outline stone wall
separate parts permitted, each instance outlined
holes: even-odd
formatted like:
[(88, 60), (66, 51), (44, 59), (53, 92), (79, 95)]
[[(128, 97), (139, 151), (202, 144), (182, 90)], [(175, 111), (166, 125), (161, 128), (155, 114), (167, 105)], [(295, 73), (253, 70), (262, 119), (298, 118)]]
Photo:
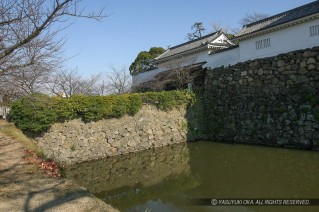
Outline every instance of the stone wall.
[(319, 47), (311, 49), (302, 50), (276, 56), (237, 64), (226, 68), (223, 67), (207, 71), (204, 94), (188, 109), (182, 108), (165, 111), (160, 111), (155, 106), (145, 105), (134, 117), (128, 116), (117, 119), (109, 119), (84, 124), (81, 120), (74, 120), (63, 123), (57, 123), (52, 126), (49, 131), (42, 136), (37, 138), (36, 141), (46, 157), (53, 159), (59, 163), (68, 165), (85, 161), (128, 153), (193, 140), (207, 139), (216, 141), (260, 144), (274, 146), (297, 147), (319, 149)]
[(84, 123), (80, 119), (70, 121), (63, 123), (57, 123), (52, 126), (49, 131), (42, 136), (36, 139), (38, 146), (42, 149), (45, 156), (56, 161), (61, 164), (69, 165), (89, 160), (128, 153), (148, 149), (155, 147), (159, 147), (171, 144), (185, 142), (187, 138), (186, 132), (187, 128), (186, 112), (185, 108), (174, 109), (166, 112), (158, 110), (155, 106), (146, 105), (133, 117), (128, 115), (118, 119), (107, 119), (96, 122)]
[(273, 57), (240, 63), (230, 67), (225, 68), (221, 67), (207, 72), (206, 85), (206, 102), (207, 126), (210, 139), (214, 140), (260, 144), (276, 146), (290, 146), (306, 148), (319, 148), (319, 47), (316, 48), (292, 52)]

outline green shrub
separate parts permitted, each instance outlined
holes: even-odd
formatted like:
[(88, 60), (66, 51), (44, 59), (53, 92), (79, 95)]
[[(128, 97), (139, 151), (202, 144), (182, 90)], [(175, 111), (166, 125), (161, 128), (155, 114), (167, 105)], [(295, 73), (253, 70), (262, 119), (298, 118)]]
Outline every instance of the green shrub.
[(128, 112), (129, 115), (134, 115), (139, 111), (143, 104), (142, 99), (142, 97), (138, 94), (133, 94), (128, 97), (130, 102), (130, 106)]
[(39, 94), (28, 96), (20, 99), (16, 101), (11, 105), (10, 116), (10, 120), (12, 120), (18, 128), (22, 130), (26, 134), (30, 136), (34, 136), (39, 134), (49, 129), (52, 124), (57, 120), (57, 114), (55, 108), (55, 103), (54, 99), (52, 99), (45, 95)]
[(126, 115), (135, 115), (142, 107), (143, 103), (156, 105), (158, 109), (167, 110), (181, 106), (185, 106), (188, 104), (193, 102), (194, 95), (191, 93), (180, 91), (170, 91), (166, 92), (152, 92), (140, 94), (130, 94), (103, 96), (94, 96), (74, 95), (69, 98), (51, 97), (39, 94), (22, 98), (16, 101), (11, 105), (10, 116), (15, 125), (28, 135), (36, 136), (46, 131), (53, 123), (80, 118), (85, 122), (96, 121), (107, 118), (118, 118)]
[(176, 107), (180, 106), (184, 106), (190, 103), (193, 103), (194, 95), (195, 94), (183, 91), (176, 90), (178, 91), (158, 92), (148, 92), (141, 94), (142, 96), (143, 102), (146, 103), (154, 105), (159, 109), (164, 110), (169, 110)]
[(112, 107), (112, 112), (111, 116), (117, 118), (124, 116), (126, 113), (127, 115), (129, 105), (129, 101), (126, 95), (119, 95), (115, 100)]

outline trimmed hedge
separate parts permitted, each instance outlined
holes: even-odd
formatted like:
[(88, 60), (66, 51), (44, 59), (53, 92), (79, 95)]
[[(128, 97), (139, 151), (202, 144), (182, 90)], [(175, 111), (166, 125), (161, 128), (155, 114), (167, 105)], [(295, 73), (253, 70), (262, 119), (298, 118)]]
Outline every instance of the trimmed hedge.
[(193, 102), (194, 98), (194, 94), (184, 91), (169, 91), (167, 92), (152, 92), (137, 94), (130, 94), (103, 96), (93, 96), (75, 95), (69, 98), (51, 97), (41, 94), (36, 94), (24, 97), (12, 103), (9, 116), (11, 121), (26, 134), (32, 137), (38, 136), (49, 129), (53, 123), (80, 118), (85, 122), (96, 121), (109, 118), (118, 118), (127, 115), (135, 115), (141, 108), (143, 104), (150, 104), (154, 105), (161, 110), (169, 110), (181, 106), (185, 106)]
[(29, 97), (25, 97), (18, 100), (13, 103), (10, 110), (9, 114), (10, 120), (13, 120), (16, 126), (24, 132), (25, 134), (30, 135), (40, 133), (49, 129), (51, 125), (55, 122), (57, 118), (57, 114), (54, 108), (55, 108), (54, 101), (46, 95), (37, 94)]

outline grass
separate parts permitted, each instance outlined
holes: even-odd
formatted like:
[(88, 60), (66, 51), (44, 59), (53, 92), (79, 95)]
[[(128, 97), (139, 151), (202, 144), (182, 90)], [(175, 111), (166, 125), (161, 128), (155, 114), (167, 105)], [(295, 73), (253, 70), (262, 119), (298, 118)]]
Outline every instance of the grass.
[(31, 150), (37, 153), (37, 155), (42, 157), (43, 155), (41, 151), (38, 148), (33, 140), (25, 136), (22, 132), (22, 131), (15, 127), (13, 123), (10, 123), (4, 120), (0, 120), (0, 132), (8, 136), (12, 137), (18, 141), (23, 145), (25, 149)]
[(182, 130), (186, 132), (188, 131), (188, 123), (186, 121), (182, 121), (181, 126)]
[(29, 163), (34, 165), (38, 168), (32, 168), (33, 172), (35, 172), (35, 170), (39, 170), (39, 167), (46, 176), (56, 177), (60, 177), (61, 175), (60, 170), (61, 172), (60, 166), (59, 168), (58, 164), (53, 161), (47, 159), (41, 150), (38, 148), (33, 139), (29, 138), (25, 135), (23, 133), (20, 129), (16, 128), (14, 124), (3, 120), (0, 120), (0, 133), (12, 138), (17, 141), (20, 142), (25, 150), (26, 155), (25, 160)]

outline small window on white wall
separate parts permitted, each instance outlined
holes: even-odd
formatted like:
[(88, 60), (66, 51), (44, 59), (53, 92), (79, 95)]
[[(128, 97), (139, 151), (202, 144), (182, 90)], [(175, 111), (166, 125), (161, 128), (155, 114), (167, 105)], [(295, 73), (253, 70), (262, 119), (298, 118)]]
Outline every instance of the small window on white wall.
[(311, 26), (310, 29), (310, 37), (317, 36), (319, 35), (319, 25), (314, 25), (316, 26)]
[(256, 48), (257, 50), (270, 47), (271, 46), (270, 42), (270, 38), (266, 38), (268, 39), (264, 39), (262, 40), (256, 41)]
[(265, 39), (263, 40), (263, 44), (264, 48), (266, 48), (270, 47), (270, 38)]
[(263, 44), (261, 39), (260, 41), (256, 41), (256, 47), (257, 51), (258, 49), (262, 49), (263, 48)]

